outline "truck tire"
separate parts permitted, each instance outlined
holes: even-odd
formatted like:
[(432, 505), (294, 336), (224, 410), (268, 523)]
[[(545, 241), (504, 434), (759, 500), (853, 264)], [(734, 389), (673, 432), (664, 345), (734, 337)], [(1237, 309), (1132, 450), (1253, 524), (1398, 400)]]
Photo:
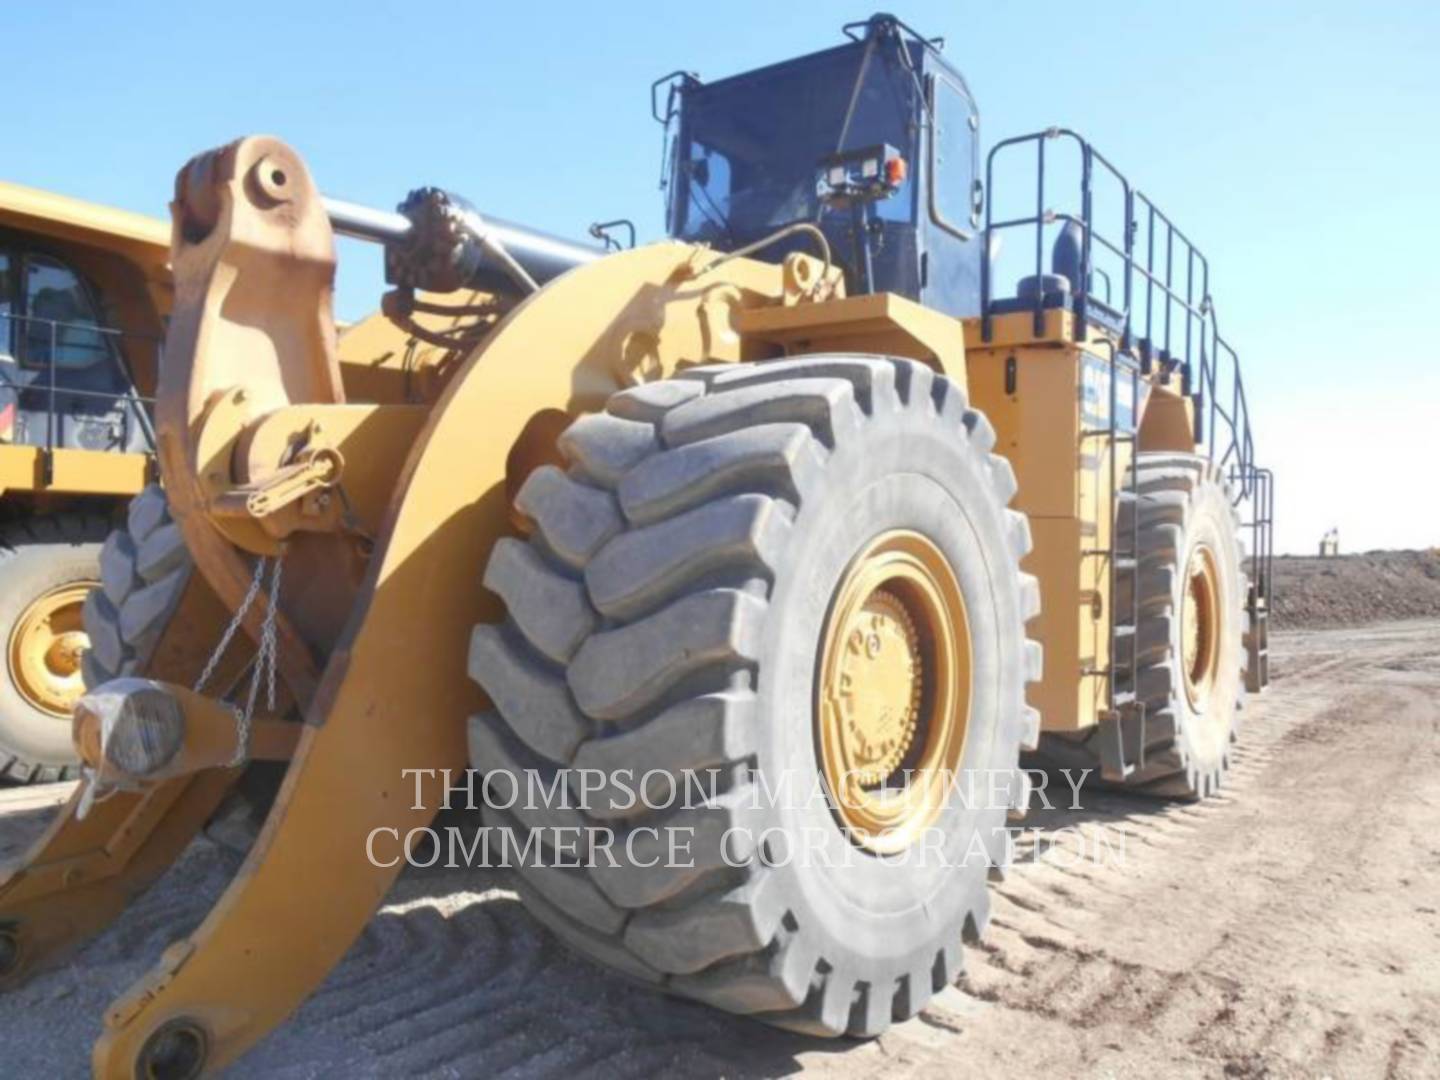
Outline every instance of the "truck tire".
[(0, 528), (0, 640), (5, 646), (4, 678), (0, 682), (0, 781), (46, 782), (72, 778), (78, 770), (71, 740), (70, 710), (83, 688), (81, 672), (85, 643), (81, 612), (85, 597), (100, 577), (99, 556), (108, 521), (97, 514), (69, 513), (13, 520)]
[[(788, 361), (705, 367), (613, 395), (604, 411), (575, 420), (559, 441), (570, 468), (540, 467), (522, 485), (516, 505), (535, 527), (529, 541), (502, 538), (490, 555), (484, 584), (506, 602), (506, 620), (474, 629), (469, 668), (494, 705), (470, 723), (471, 763), (486, 774), (486, 819), (513, 830), (512, 871), (532, 912), (582, 955), (668, 991), (808, 1034), (875, 1036), (960, 975), (962, 936), (979, 934), (988, 921), (987, 871), (1008, 859), (1007, 812), (1024, 801), (1017, 754), (1037, 738), (1039, 717), (1025, 702), (1025, 684), (1039, 677), (1040, 651), (1023, 629), (1040, 605), (1037, 582), (1018, 567), (1030, 544), (1027, 519), (1006, 507), (1016, 487), (1009, 463), (990, 453), (995, 433), (954, 384), (915, 362), (824, 354)], [(509, 784), (556, 783), (568, 799), (512, 798)], [(956, 778), (995, 778), (1000, 798), (967, 798)], [(570, 859), (568, 837), (580, 837), (580, 859)]]
[[(1131, 610), (1132, 589), (1138, 589), (1138, 622), (1134, 633), (1137, 701), (1144, 705), (1144, 722), (1133, 712), (1121, 721), (1128, 726), (1123, 740), (1135, 768), (1120, 786), (1140, 793), (1194, 800), (1216, 792), (1228, 771), (1244, 695), (1246, 581), (1239, 538), (1239, 520), (1223, 472), (1202, 456), (1154, 451), (1137, 455), (1139, 539), (1135, 571), (1117, 576), (1116, 618)], [(1077, 735), (1047, 734), (1042, 743), (1042, 760), (1048, 765), (1101, 770), (1100, 728)], [(1123, 511), (1121, 546), (1129, 544)], [(1121, 684), (1129, 683), (1129, 667), (1121, 668)]]
[(183, 594), (194, 566), (179, 529), (170, 515), (162, 488), (152, 483), (131, 501), (124, 525), (109, 533), (100, 556), (100, 588), (93, 591), (85, 604), (84, 623), (91, 644), (83, 659), (84, 682), (89, 689), (118, 677), (142, 673)]

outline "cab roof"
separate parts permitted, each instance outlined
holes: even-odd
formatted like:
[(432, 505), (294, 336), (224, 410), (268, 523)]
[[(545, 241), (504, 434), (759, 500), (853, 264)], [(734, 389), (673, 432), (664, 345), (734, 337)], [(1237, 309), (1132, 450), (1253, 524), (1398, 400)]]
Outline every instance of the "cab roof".
[(170, 225), (160, 219), (0, 180), (0, 227), (86, 245), (120, 254), (134, 261), (149, 275), (167, 274), (170, 248)]

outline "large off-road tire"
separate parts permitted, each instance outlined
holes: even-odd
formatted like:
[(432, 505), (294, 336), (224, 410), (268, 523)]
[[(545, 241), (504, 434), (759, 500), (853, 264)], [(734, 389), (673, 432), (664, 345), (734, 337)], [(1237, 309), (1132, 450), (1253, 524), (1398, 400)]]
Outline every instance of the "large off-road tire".
[[(1137, 671), (1133, 684), (1144, 711), (1143, 725), (1133, 709), (1125, 716), (1123, 744), (1133, 772), (1122, 782), (1126, 789), (1159, 796), (1199, 799), (1218, 790), (1229, 767), (1244, 695), (1246, 583), (1236, 510), (1223, 472), (1199, 455), (1157, 452), (1138, 455), (1138, 561), (1133, 571), (1117, 576), (1116, 617), (1124, 623), (1131, 608), (1132, 589), (1138, 588), (1138, 619), (1133, 640)], [(1049, 733), (1042, 742), (1042, 757), (1048, 764), (1102, 770), (1101, 740), (1107, 733), (1098, 728), (1076, 737)], [(1129, 546), (1128, 510), (1121, 509), (1121, 550)], [(1119, 685), (1130, 685), (1130, 669), (1122, 664)]]
[(109, 522), (101, 515), (82, 513), (67, 513), (18, 519), (0, 527), (0, 644), (5, 650), (0, 682), (0, 780), (31, 782), (55, 781), (76, 776), (78, 768), (72, 744), (69, 708), (82, 689), (80, 671), (85, 643), (80, 614), (86, 593), (99, 578), (98, 554)]
[(92, 592), (85, 605), (84, 623), (91, 644), (82, 661), (86, 686), (92, 688), (117, 677), (142, 674), (161, 635), (179, 603), (194, 566), (179, 529), (172, 519), (161, 487), (151, 484), (131, 501), (124, 525), (110, 532), (100, 553), (100, 588)]
[[(1025, 704), (1025, 683), (1040, 677), (1040, 648), (1023, 631), (1040, 606), (1037, 582), (1018, 567), (1030, 544), (1026, 518), (1006, 507), (1016, 487), (1008, 462), (991, 454), (994, 432), (953, 383), (912, 362), (853, 356), (816, 356), (797, 360), (700, 368), (612, 396), (605, 411), (576, 420), (559, 441), (571, 469), (539, 468), (520, 489), (516, 504), (535, 526), (529, 542), (502, 538), (491, 555), (484, 581), (507, 605), (505, 622), (475, 628), (469, 666), (495, 707), (471, 722), (471, 762), (489, 773), (491, 823), (514, 828), (519, 845), (578, 835), (540, 830), (610, 828), (616, 836), (606, 855), (597, 844), (510, 861), (529, 909), (583, 955), (673, 992), (807, 1033), (872, 1035), (913, 1014), (961, 972), (961, 936), (979, 934), (988, 920), (987, 870), (1007, 858), (1006, 809), (1022, 800), (1017, 752), (1037, 739), (1039, 716)], [(836, 601), (893, 542), (938, 555), (961, 603), (962, 618), (934, 626), (911, 668), (917, 711), (878, 715), (916, 724), (910, 744), (853, 743), (852, 751), (900, 754), (919, 778), (948, 751), (961, 776), (999, 779), (1000, 800), (954, 786), (914, 803), (933, 850), (880, 853), (886, 843), (832, 804), (825, 740), (847, 737), (830, 721), (863, 709), (819, 693), (827, 656), (882, 656), (880, 638), (830, 633), (843, 608)], [(967, 708), (934, 708), (945, 653), (938, 635), (962, 622), (968, 635)], [(567, 808), (525, 797), (525, 770), (548, 786), (563, 768), (573, 797)], [(870, 599), (918, 606), (913, 621), (938, 618), (898, 576)], [(523, 779), (516, 803), (504, 774)], [(895, 635), (901, 622), (868, 623)], [(666, 855), (672, 839), (689, 850)]]

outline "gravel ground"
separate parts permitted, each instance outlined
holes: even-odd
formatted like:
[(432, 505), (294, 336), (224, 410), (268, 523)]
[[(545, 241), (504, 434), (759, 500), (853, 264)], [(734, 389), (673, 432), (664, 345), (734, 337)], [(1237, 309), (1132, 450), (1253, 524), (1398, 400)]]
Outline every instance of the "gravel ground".
[[(1081, 808), (1033, 812), (1018, 864), (996, 890), (995, 919), (984, 943), (968, 952), (968, 974), (920, 1016), (870, 1043), (810, 1040), (648, 993), (574, 958), (527, 917), (500, 871), (411, 874), (401, 880), (373, 923), (318, 994), (228, 1073), (235, 1077), (448, 1077), (779, 1076), (801, 1071), (832, 1077), (953, 1076), (958, 1066), (977, 1076), (1434, 1077), (1440, 1054), (1440, 633), (1440, 620), (1346, 630), (1276, 633), (1272, 689), (1250, 705), (1231, 783), (1218, 799), (1194, 806), (1085, 791)], [(196, 927), (236, 867), (233, 856), (198, 840), (165, 878), (66, 966), (0, 998), (3, 1075), (83, 1077), (106, 1004), (150, 965), (168, 942)], [(0, 795), (0, 855), (13, 854), (44, 825), (46, 792), (24, 789)]]
[(1382, 551), (1328, 558), (1287, 556), (1274, 560), (1274, 626), (1287, 628), (1359, 625), (1413, 618), (1440, 618), (1440, 549), (1425, 551)]

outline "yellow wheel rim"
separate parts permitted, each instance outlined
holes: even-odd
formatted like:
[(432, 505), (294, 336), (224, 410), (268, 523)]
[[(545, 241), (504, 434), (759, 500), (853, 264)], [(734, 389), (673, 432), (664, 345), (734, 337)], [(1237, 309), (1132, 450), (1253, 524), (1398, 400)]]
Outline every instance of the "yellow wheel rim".
[(97, 582), (85, 581), (68, 583), (45, 593), (31, 602), (21, 614), (11, 633), (7, 651), (10, 678), (23, 699), (40, 711), (61, 719), (69, 719), (75, 703), (85, 690), (79, 661), (89, 642), (83, 628), (82, 608), (86, 597)]
[(1193, 550), (1187, 562), (1185, 592), (1182, 600), (1181, 637), (1183, 681), (1190, 706), (1195, 712), (1204, 713), (1216, 679), (1220, 655), (1220, 631), (1218, 574), (1214, 554), (1208, 546), (1200, 545)]
[(856, 843), (881, 855), (898, 852), (913, 844), (941, 812), (963, 756), (971, 696), (971, 643), (965, 606), (953, 571), (941, 551), (925, 536), (898, 529), (876, 538), (854, 559), (835, 595), (822, 637), (815, 720), (822, 772), (840, 820)]

